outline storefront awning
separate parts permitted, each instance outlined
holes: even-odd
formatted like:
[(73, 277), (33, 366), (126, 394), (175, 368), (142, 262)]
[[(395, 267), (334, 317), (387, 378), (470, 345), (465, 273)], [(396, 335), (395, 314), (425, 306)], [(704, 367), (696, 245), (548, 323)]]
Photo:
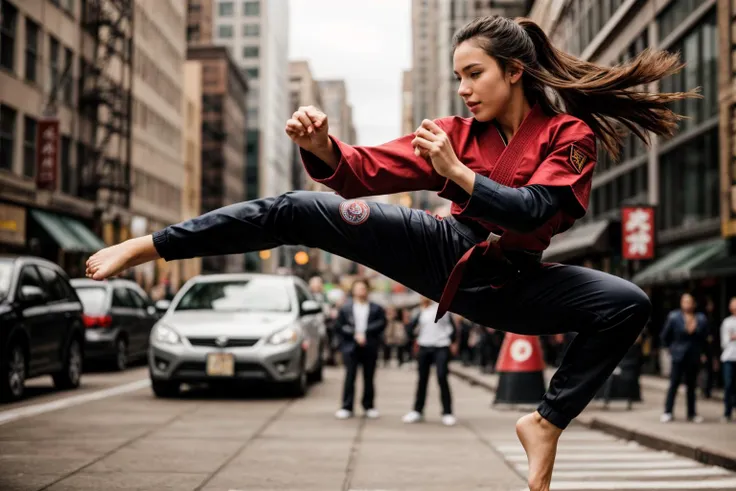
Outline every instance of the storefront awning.
[(699, 269), (710, 262), (719, 260), (727, 256), (727, 244), (722, 238), (717, 238), (683, 246), (658, 259), (632, 278), (632, 282), (640, 286), (647, 286), (666, 283), (684, 281), (703, 275), (698, 274)]
[(72, 218), (61, 216), (53, 213), (40, 210), (31, 210), (31, 215), (38, 224), (49, 234), (62, 250), (70, 252), (76, 252), (93, 253), (105, 247), (104, 242), (99, 238), (81, 222)]
[(607, 234), (610, 224), (610, 220), (601, 220), (577, 226), (567, 231), (552, 238), (549, 246), (545, 251), (543, 255), (543, 261), (564, 261), (574, 257), (578, 257), (591, 252), (604, 252), (608, 245)]

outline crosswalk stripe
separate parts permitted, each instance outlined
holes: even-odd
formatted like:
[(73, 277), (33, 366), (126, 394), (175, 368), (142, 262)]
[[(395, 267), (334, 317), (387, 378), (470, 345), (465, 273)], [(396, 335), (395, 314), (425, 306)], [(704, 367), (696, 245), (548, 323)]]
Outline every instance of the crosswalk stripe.
[(578, 470), (572, 471), (555, 471), (552, 478), (565, 479), (616, 478), (617, 477), (630, 479), (631, 478), (655, 478), (696, 477), (701, 478), (727, 475), (731, 474), (728, 470), (716, 467), (701, 467), (695, 468), (653, 469), (629, 470), (616, 469), (608, 470), (582, 471)]
[[(723, 479), (703, 481), (645, 481), (635, 482), (613, 481), (602, 482), (598, 481), (580, 482), (582, 481), (552, 481), (551, 485), (551, 489), (555, 491), (583, 491), (606, 490), (617, 490), (621, 491), (634, 490), (684, 490), (709, 489), (736, 488), (736, 479)], [(527, 487), (519, 491), (528, 491)]]
[[(625, 470), (648, 469), (656, 470), (665, 469), (699, 468), (703, 466), (695, 461), (677, 459), (679, 460), (652, 462), (641, 461), (623, 462), (565, 462), (555, 463), (554, 470), (607, 470), (612, 469)], [(526, 461), (514, 466), (517, 470), (526, 472), (528, 468)]]
[[(558, 445), (558, 452), (569, 452), (582, 451), (589, 452), (593, 451), (602, 452), (635, 452), (639, 451), (646, 452), (652, 451), (650, 449), (636, 445), (623, 445), (614, 443), (609, 445)], [(497, 446), (498, 450), (504, 453), (508, 452), (513, 453), (524, 452), (523, 447), (519, 444), (515, 445), (505, 445)]]
[[(619, 454), (573, 454), (561, 453), (555, 458), (555, 462), (574, 461), (600, 461), (604, 462), (619, 461), (641, 461), (652, 462), (666, 460), (671, 460), (675, 458), (673, 454), (659, 453), (642, 453), (641, 455)], [(519, 455), (506, 455), (507, 460), (513, 462), (526, 462), (527, 458), (524, 453)]]

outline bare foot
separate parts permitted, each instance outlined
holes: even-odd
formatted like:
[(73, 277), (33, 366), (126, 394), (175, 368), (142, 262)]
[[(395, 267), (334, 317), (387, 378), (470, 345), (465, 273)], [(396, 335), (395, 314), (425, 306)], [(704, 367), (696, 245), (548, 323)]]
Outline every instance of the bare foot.
[(516, 424), (516, 433), (527, 455), (528, 461), (528, 483), (530, 491), (549, 491), (558, 442), (562, 430), (543, 418), (536, 411), (519, 419)]
[(153, 244), (151, 235), (128, 240), (119, 244), (102, 249), (93, 255), (87, 260), (86, 267), (86, 276), (96, 280), (102, 280), (115, 275), (126, 269), (133, 267), (158, 258), (159, 257)]

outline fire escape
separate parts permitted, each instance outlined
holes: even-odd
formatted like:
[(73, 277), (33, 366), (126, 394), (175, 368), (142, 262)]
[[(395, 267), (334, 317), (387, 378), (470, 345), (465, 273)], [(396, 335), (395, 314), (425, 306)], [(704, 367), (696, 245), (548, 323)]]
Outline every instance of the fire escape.
[(85, 149), (85, 155), (78, 160), (79, 196), (95, 203), (99, 221), (118, 221), (123, 210), (129, 208), (131, 188), (132, 115), (133, 43), (133, 32), (134, 0), (82, 0), (82, 34), (81, 52), (90, 58), (82, 58), (79, 88), (79, 110), (82, 117), (81, 127), (90, 144)]

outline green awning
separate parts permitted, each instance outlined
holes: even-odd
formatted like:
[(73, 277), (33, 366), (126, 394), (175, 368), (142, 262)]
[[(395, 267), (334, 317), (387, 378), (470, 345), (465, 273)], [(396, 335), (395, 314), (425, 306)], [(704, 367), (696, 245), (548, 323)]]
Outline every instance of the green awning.
[(727, 243), (721, 238), (709, 240), (686, 245), (674, 250), (651, 264), (632, 278), (632, 282), (640, 286), (645, 286), (690, 280), (698, 268), (707, 263), (727, 256)]
[(49, 234), (62, 250), (70, 252), (76, 252), (93, 253), (106, 246), (104, 242), (100, 239), (80, 221), (69, 217), (65, 217), (49, 212), (41, 210), (30, 210), (32, 216), (45, 231)]
[(608, 248), (608, 232), (610, 220), (600, 220), (580, 225), (577, 225), (571, 229), (563, 233), (553, 237), (548, 248), (543, 252), (543, 261), (561, 262), (590, 253), (603, 252)]

